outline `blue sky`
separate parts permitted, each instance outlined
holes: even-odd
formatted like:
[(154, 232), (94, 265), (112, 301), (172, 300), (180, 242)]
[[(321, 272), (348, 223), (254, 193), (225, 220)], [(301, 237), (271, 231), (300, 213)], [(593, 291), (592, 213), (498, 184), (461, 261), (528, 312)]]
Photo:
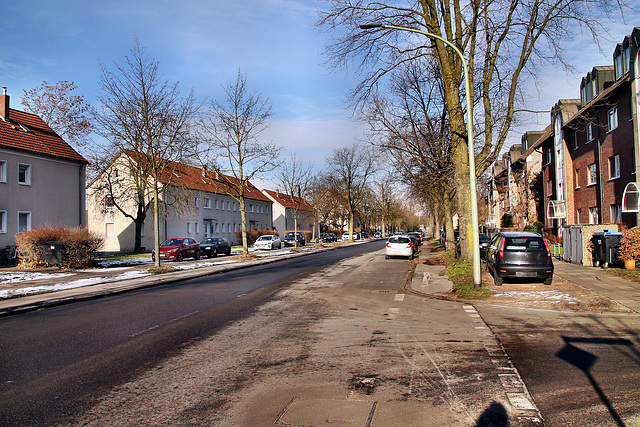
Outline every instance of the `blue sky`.
[[(192, 87), (198, 98), (209, 97), (224, 101), (220, 85), (234, 82), (238, 69), (246, 75), (249, 88), (269, 97), (275, 114), (265, 138), (285, 148), (283, 157), (288, 157), (294, 149), (297, 156), (321, 166), (333, 149), (349, 144), (360, 137), (361, 129), (345, 108), (345, 94), (356, 84), (356, 75), (343, 73), (330, 73), (322, 64), (321, 52), (328, 36), (315, 28), (318, 7), (326, 7), (326, 3), (315, 0), (152, 0), (108, 0), (97, 2), (82, 0), (4, 0), (0, 25), (3, 46), (0, 58), (0, 86), (7, 86), (13, 108), (21, 109), (20, 101), (23, 91), (39, 86), (43, 80), (54, 83), (60, 80), (74, 81), (89, 103), (95, 103), (99, 76), (99, 60), (110, 68), (114, 62), (122, 63), (132, 47), (136, 36), (151, 58), (159, 61), (162, 74), (171, 82), (179, 81), (181, 90), (186, 94)], [(532, 107), (548, 110), (557, 99), (577, 97), (580, 79), (595, 65), (610, 64), (615, 43), (631, 32), (633, 24), (640, 25), (640, 19), (630, 20), (612, 29), (612, 41), (604, 43), (602, 54), (588, 37), (577, 37), (571, 41), (571, 54), (578, 73), (567, 75), (563, 70), (542, 70), (540, 93), (532, 91)], [(539, 124), (531, 122), (529, 128), (544, 128), (550, 119), (547, 113), (536, 119)]]

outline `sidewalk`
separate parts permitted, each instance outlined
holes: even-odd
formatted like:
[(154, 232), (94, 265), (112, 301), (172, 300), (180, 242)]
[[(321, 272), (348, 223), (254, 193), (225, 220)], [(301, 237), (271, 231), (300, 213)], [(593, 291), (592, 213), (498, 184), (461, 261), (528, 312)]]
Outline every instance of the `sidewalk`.
[[(594, 267), (587, 267), (558, 260), (554, 260), (554, 278), (561, 278), (619, 303), (638, 314), (640, 313), (640, 283), (635, 282), (617, 277), (600, 268)], [(406, 290), (413, 293), (427, 295), (434, 297), (447, 298), (447, 293), (451, 292), (453, 284), (449, 281), (445, 273), (445, 265), (436, 265), (429, 261), (436, 248), (429, 244), (424, 244), (410, 282)]]

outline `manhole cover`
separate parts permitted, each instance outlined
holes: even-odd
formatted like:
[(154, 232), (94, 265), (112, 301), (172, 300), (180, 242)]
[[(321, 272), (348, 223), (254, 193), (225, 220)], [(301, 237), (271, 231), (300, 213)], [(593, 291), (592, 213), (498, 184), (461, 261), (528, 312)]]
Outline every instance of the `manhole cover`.
[(370, 427), (373, 418), (377, 402), (310, 398), (297, 397), (292, 399), (277, 418), (275, 424), (282, 426), (300, 426), (308, 427), (330, 425), (348, 425)]

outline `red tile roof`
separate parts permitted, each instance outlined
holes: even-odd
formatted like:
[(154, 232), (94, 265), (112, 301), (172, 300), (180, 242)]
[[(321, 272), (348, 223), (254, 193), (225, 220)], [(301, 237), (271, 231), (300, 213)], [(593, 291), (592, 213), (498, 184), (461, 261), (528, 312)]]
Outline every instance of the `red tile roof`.
[(303, 198), (301, 198), (281, 193), (278, 191), (267, 190), (263, 190), (264, 194), (265, 193), (275, 202), (286, 208), (293, 209), (297, 209), (305, 211), (312, 211), (313, 207)]
[(77, 152), (59, 136), (39, 117), (33, 114), (13, 109), (10, 109), (8, 122), (0, 118), (0, 147), (20, 150), (41, 155), (54, 157), (84, 163), (89, 162)]
[[(169, 162), (164, 174), (160, 179), (163, 184), (169, 184), (188, 189), (219, 194), (229, 194), (237, 196), (239, 194), (234, 184), (238, 184), (239, 180), (233, 177), (206, 170), (205, 169), (175, 162)], [(245, 198), (250, 199), (271, 202), (271, 200), (266, 196), (256, 187), (251, 182), (247, 181), (244, 192)], [(146, 155), (136, 153), (128, 150), (124, 150), (125, 154), (134, 159)]]

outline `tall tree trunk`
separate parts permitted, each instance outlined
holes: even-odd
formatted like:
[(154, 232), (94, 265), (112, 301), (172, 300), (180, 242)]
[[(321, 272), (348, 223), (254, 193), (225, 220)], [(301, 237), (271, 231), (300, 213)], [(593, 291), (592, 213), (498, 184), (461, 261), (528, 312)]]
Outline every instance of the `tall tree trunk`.
[(243, 254), (248, 256), (248, 250), (247, 229), (247, 225), (245, 205), (245, 200), (244, 196), (240, 196), (241, 221), (242, 223), (242, 236)]

